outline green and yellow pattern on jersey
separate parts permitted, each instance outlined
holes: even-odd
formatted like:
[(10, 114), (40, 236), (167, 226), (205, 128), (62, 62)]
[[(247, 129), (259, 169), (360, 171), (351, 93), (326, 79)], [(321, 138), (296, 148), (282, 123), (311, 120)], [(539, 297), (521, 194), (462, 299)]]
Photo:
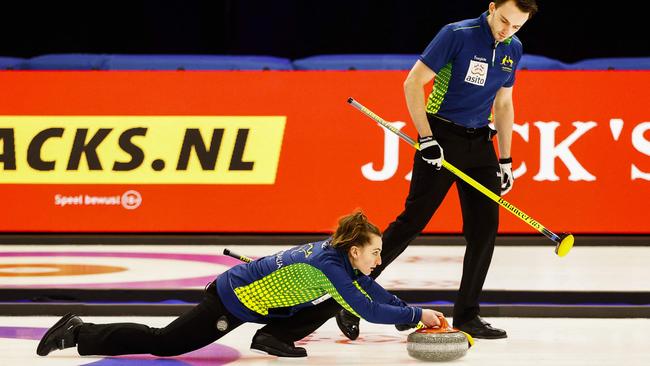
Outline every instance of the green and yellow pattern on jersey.
[[(290, 307), (315, 300), (326, 294), (330, 294), (333, 298), (347, 310), (358, 316), (358, 315), (343, 299), (334, 286), (320, 270), (306, 263), (297, 263), (283, 267), (264, 277), (245, 286), (235, 288), (234, 291), (239, 301), (249, 309), (264, 316), (268, 315), (269, 309), (276, 308)], [(354, 280), (355, 287), (367, 297), (371, 298)]]
[(426, 108), (427, 113), (436, 114), (439, 110), (443, 101), (448, 90), (449, 82), (451, 78), (452, 63), (450, 62), (445, 65), (436, 75), (434, 82), (433, 89), (428, 98)]

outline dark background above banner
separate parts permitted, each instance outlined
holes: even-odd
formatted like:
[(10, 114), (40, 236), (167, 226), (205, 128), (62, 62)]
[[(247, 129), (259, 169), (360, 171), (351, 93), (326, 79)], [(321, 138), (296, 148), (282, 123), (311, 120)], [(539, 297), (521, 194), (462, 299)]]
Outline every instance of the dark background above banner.
[[(320, 54), (379, 53), (420, 54), (431, 39), (444, 24), (467, 18), (477, 17), (488, 8), (489, 1), (373, 0), (340, 0), (320, 1), (288, 0), (260, 1), (249, 0), (175, 1), (144, 0), (138, 1), (110, 1), (101, 3), (82, 1), (48, 2), (27, 0), (3, 4), (4, 21), (0, 23), (0, 32), (6, 36), (0, 46), (0, 56), (29, 57), (50, 53), (116, 53), (139, 54), (183, 53), (192, 54), (262, 54), (294, 59)], [(589, 0), (573, 1), (538, 1), (540, 11), (519, 33), (526, 53), (542, 55), (568, 62), (597, 57), (650, 57), (650, 44), (645, 27), (647, 14), (634, 8), (636, 3), (599, 7)]]

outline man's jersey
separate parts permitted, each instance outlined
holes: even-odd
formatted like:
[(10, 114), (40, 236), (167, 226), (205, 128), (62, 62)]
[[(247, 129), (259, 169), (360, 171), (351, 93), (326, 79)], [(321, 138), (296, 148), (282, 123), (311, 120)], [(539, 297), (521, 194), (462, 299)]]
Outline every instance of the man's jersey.
[(316, 305), (331, 296), (347, 310), (373, 323), (396, 324), (417, 323), (421, 318), (422, 312), (420, 308), (408, 306), (400, 299), (386, 291), (371, 278), (358, 272), (352, 268), (347, 253), (332, 247), (329, 239), (295, 247), (251, 262), (238, 265), (221, 274), (217, 279), (217, 292), (228, 311), (243, 321), (263, 323), (274, 317), (289, 317), (302, 308)]
[(502, 87), (512, 87), (515, 80), (515, 70), (523, 52), (521, 43), (515, 35), (500, 43), (495, 40), (487, 23), (487, 12), (475, 19), (464, 20), (444, 26), (431, 42), (420, 57), (420, 60), (436, 73), (433, 90), (427, 100), (426, 111), (466, 127), (475, 128), (486, 126), (491, 121), (491, 110), (497, 91)]

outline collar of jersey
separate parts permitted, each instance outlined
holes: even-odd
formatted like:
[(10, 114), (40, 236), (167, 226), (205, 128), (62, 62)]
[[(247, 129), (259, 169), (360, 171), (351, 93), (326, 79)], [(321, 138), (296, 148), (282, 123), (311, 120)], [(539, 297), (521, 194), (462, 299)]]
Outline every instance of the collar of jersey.
[(347, 273), (353, 277), (353, 279), (357, 277), (358, 277), (359, 272), (354, 269), (353, 269), (347, 253), (342, 250), (334, 248), (336, 252), (341, 258), (344, 264), (345, 269)]
[[(494, 44), (495, 40), (491, 32), (490, 27), (487, 21), (488, 11), (485, 11), (479, 18), (480, 23), (481, 27), (482, 28), (487, 39), (491, 46)], [(512, 36), (503, 41), (502, 44), (509, 45), (512, 40)]]

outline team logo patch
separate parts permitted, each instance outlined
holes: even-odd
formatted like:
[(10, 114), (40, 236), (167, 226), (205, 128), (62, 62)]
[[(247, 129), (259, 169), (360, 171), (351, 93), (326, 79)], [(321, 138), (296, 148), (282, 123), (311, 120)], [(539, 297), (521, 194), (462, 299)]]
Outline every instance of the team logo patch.
[(502, 71), (511, 72), (512, 72), (514, 63), (510, 56), (506, 55), (502, 58), (501, 63), (501, 65)]
[(300, 252), (304, 253), (305, 257), (306, 258), (307, 258), (312, 254), (312, 250), (314, 246), (313, 243), (308, 243), (293, 251), (294, 252)]
[(487, 78), (488, 66), (487, 62), (481, 62), (473, 60), (470, 60), (469, 67), (465, 78), (465, 82), (476, 85), (480, 86), (484, 86)]

